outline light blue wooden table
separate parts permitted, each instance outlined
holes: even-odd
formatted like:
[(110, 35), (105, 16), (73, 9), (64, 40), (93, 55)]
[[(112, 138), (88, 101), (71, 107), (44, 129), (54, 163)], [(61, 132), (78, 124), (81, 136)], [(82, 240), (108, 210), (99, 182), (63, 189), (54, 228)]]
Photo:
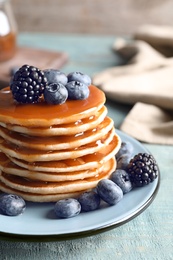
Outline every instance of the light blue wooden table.
[[(110, 260), (118, 259), (129, 260), (138, 260), (142, 259), (151, 260), (169, 260), (173, 259), (173, 170), (173, 147), (171, 146), (144, 144), (145, 147), (149, 149), (156, 159), (159, 164), (161, 175), (161, 185), (157, 196), (153, 203), (144, 212), (134, 219), (123, 225), (110, 231), (93, 236), (72, 240), (56, 242), (17, 242), (5, 241), (0, 237), (0, 259), (5, 260), (9, 260), (13, 259), (20, 260), (40, 260), (51, 260), (56, 259), (69, 260), (99, 260), (103, 259)], [(69, 62), (63, 67), (63, 71), (67, 73), (73, 71), (83, 71), (91, 76), (96, 72), (100, 71), (108, 67), (118, 64), (120, 61), (116, 55), (110, 50), (115, 38), (114, 36), (97, 36), (75, 35), (35, 34), (23, 33), (18, 38), (19, 45), (26, 46), (36, 47), (40, 48), (67, 52), (69, 56)], [(116, 128), (118, 128), (126, 114), (130, 110), (130, 106), (126, 106), (109, 101), (107, 101), (107, 106), (109, 111), (109, 115), (114, 119)]]

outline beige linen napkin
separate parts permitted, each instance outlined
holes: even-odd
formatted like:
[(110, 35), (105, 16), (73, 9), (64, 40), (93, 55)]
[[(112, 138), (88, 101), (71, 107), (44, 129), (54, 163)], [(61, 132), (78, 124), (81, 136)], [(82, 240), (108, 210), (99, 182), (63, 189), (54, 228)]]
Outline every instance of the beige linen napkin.
[(148, 43), (157, 50), (166, 56), (173, 56), (173, 27), (162, 25), (162, 26), (146, 24), (146, 25), (141, 26), (134, 34), (134, 39), (142, 40)]
[(173, 144), (173, 58), (167, 58), (147, 43), (140, 40), (136, 40), (129, 42), (124, 42), (121, 38), (120, 42), (116, 40), (113, 46), (114, 50), (127, 59), (127, 64), (123, 66), (118, 66), (106, 69), (106, 70), (93, 76), (93, 83), (101, 88), (110, 99), (127, 104), (135, 104), (127, 116), (121, 126), (120, 129), (141, 141), (158, 144)]
[[(139, 101), (142, 102), (156, 105), (164, 108), (173, 109), (173, 66), (170, 67), (160, 68), (153, 70), (145, 72), (146, 71), (135, 74), (130, 74), (115, 76), (112, 77), (107, 81), (100, 85), (100, 86), (107, 96), (108, 97), (122, 103), (130, 104), (134, 104)], [(94, 78), (92, 82), (95, 82)]]
[(172, 145), (173, 143), (173, 115), (172, 111), (167, 111), (156, 106), (138, 102), (139, 103), (136, 103), (127, 116), (121, 126), (121, 130), (125, 132), (135, 138), (141, 141), (149, 143), (158, 144)]

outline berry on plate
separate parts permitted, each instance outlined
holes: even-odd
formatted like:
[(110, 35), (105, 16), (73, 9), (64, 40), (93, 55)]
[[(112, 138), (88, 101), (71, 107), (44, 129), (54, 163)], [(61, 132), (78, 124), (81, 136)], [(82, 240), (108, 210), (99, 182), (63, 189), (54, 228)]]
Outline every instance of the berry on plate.
[(26, 207), (26, 204), (24, 200), (20, 196), (11, 194), (5, 194), (1, 196), (0, 197), (0, 212), (1, 212), (6, 215), (11, 216), (15, 216), (19, 215), (23, 213)]
[(157, 178), (159, 170), (156, 162), (152, 155), (147, 153), (138, 153), (138, 154), (133, 157), (135, 158), (132, 158), (127, 168), (131, 182), (135, 185), (133, 186), (141, 187), (147, 185), (151, 182), (152, 182)]
[(116, 171), (112, 173), (111, 180), (117, 184), (122, 190), (124, 194), (130, 192), (132, 190), (132, 186), (133, 187), (129, 177), (129, 175), (125, 170), (121, 169), (117, 169)]
[(116, 155), (116, 159), (117, 159), (123, 155), (125, 154), (131, 156), (132, 153), (134, 148), (132, 144), (129, 142), (122, 142), (121, 145), (120, 149)]
[(10, 88), (12, 92), (12, 94), (15, 100), (20, 103), (33, 103), (38, 102), (39, 97), (43, 94), (44, 90), (47, 85), (47, 80), (45, 76), (44, 77), (44, 72), (33, 66), (25, 65), (24, 65), (15, 73), (10, 82)]
[(68, 98), (68, 94), (67, 90), (64, 85), (63, 85), (60, 83), (53, 83), (49, 85), (45, 88), (44, 93), (44, 97), (45, 101), (49, 104), (60, 104), (64, 103), (67, 99)]
[(55, 204), (54, 209), (55, 213), (58, 218), (70, 218), (78, 215), (81, 211), (81, 206), (79, 202), (78, 201), (78, 200), (71, 198), (67, 198), (69, 199), (64, 199), (60, 200)]
[(94, 191), (87, 191), (80, 195), (80, 198), (79, 196), (78, 200), (81, 205), (82, 212), (83, 211), (92, 211), (98, 209), (100, 205), (100, 198), (98, 194)]
[(131, 155), (130, 157), (129, 154), (124, 154), (118, 158), (117, 161), (117, 169), (121, 169), (126, 170), (129, 163), (131, 159)]
[(114, 205), (118, 203), (123, 197), (123, 193), (121, 188), (111, 180), (107, 179), (103, 179), (99, 181), (97, 185), (97, 191), (102, 200), (103, 200), (109, 204), (110, 205)]

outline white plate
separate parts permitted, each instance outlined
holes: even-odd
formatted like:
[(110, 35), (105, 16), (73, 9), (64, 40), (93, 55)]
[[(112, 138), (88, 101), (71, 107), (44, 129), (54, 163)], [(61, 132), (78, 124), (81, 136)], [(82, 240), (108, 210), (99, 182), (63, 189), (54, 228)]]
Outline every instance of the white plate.
[[(57, 219), (54, 214), (53, 209), (54, 203), (27, 203), (26, 211), (22, 215), (15, 217), (0, 215), (0, 236), (2, 239), (6, 239), (26, 241), (42, 241), (61, 240), (70, 239), (92, 235), (114, 228), (123, 224), (137, 216), (147, 208), (156, 196), (159, 187), (160, 179), (160, 174), (155, 181), (145, 187), (132, 189), (132, 191), (124, 195), (123, 199), (116, 205), (112, 206), (103, 207), (92, 212), (82, 213), (76, 217), (67, 219)], [(118, 130), (117, 131), (123, 141), (130, 141), (134, 146), (134, 154), (141, 152), (149, 152), (141, 143)]]

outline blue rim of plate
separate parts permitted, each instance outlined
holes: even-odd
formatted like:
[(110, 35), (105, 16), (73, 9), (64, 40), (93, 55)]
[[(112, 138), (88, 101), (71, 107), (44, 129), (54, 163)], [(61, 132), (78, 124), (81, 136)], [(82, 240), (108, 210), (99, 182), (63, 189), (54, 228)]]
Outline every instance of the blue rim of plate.
[[(158, 178), (152, 183), (144, 187), (140, 188), (136, 188), (129, 193), (125, 194), (123, 199), (117, 204), (123, 206), (127, 205), (119, 204), (126, 200), (128, 201), (128, 196), (133, 196), (133, 192), (134, 192), (138, 195), (146, 189), (148, 189), (149, 192), (142, 202), (132, 207), (128, 212), (121, 215), (117, 218), (113, 216), (113, 217), (105, 221), (103, 221), (95, 225), (90, 224), (90, 226), (82, 228), (76, 231), (72, 228), (71, 230), (59, 233), (58, 232), (48, 233), (37, 233), (33, 232), (33, 234), (26, 234), (19, 232), (12, 232), (0, 231), (0, 239), (2, 240), (13, 241), (40, 242), (59, 241), (75, 239), (95, 235), (113, 229), (122, 225), (130, 221), (136, 217), (144, 211), (152, 203), (156, 196), (158, 192), (160, 184), (160, 172), (159, 170)], [(132, 142), (134, 146), (137, 146), (137, 149), (135, 149), (134, 154), (141, 152), (146, 152), (150, 153), (140, 142), (124, 133), (119, 130), (115, 130), (122, 140), (123, 141), (128, 141)], [(81, 213), (82, 216), (84, 220), (92, 214), (96, 214), (97, 218), (103, 214), (108, 215), (109, 213), (114, 214), (114, 210), (116, 211), (117, 205), (113, 205), (115, 206), (110, 206), (99, 209), (94, 212)], [(69, 219), (61, 220), (66, 224), (68, 220), (68, 223), (72, 222), (72, 224), (76, 224), (78, 220), (79, 216)], [(5, 216), (9, 222), (13, 220), (13, 218), (19, 218), (17, 217), (11, 217)], [(0, 229), (2, 229), (1, 224), (0, 225)], [(60, 221), (58, 218), (56, 221)], [(54, 222), (52, 219), (52, 225)], [(27, 212), (25, 210), (24, 214)], [(30, 219), (33, 221), (35, 219)]]

